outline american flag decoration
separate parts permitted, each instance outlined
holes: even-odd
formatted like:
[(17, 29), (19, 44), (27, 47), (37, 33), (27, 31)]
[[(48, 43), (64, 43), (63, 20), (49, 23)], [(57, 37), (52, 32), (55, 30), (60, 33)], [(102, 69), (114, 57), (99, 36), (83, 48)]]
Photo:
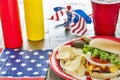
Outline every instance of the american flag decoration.
[(91, 19), (86, 13), (79, 9), (75, 10), (72, 10), (71, 6), (69, 4), (66, 8), (62, 7), (56, 7), (54, 8), (55, 14), (51, 16), (50, 20), (54, 20), (58, 21), (65, 15), (67, 19), (66, 20), (63, 24), (60, 24), (56, 25), (56, 28), (60, 26), (64, 26), (67, 30), (69, 28), (70, 29), (72, 34), (75, 35), (80, 36), (84, 35), (87, 30), (86, 22), (87, 23), (91, 23)]
[(85, 21), (83, 17), (79, 17), (79, 21), (75, 23), (76, 22), (71, 23), (70, 27), (71, 31), (72, 34), (75, 35), (80, 36), (84, 35), (87, 30), (86, 22)]
[(49, 64), (49, 60), (48, 60), (50, 53), (52, 50), (49, 49), (45, 50), (29, 50), (13, 49), (3, 49), (0, 55), (0, 80), (45, 80), (46, 75), (48, 70)]
[(50, 19), (51, 20), (59, 21), (63, 15), (64, 16), (66, 13), (67, 12), (63, 9), (64, 10), (57, 11), (54, 16), (53, 14)]

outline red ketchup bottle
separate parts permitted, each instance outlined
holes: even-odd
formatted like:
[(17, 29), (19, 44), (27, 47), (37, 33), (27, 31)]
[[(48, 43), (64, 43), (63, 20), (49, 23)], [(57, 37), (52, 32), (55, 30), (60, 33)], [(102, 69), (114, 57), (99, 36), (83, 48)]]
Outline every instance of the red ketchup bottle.
[(3, 34), (4, 42), (6, 48), (19, 48), (21, 47), (23, 43), (22, 38), (21, 28), (20, 19), (18, 4), (18, 0), (0, 0), (0, 5), (1, 9), (0, 10), (1, 14), (0, 12), (1, 18), (2, 30)]

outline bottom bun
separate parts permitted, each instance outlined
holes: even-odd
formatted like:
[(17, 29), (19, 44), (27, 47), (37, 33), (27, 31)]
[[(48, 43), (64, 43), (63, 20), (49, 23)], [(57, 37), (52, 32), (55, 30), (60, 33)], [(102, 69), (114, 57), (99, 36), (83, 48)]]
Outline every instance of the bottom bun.
[(93, 72), (90, 76), (94, 78), (103, 79), (111, 79), (116, 77), (120, 75), (120, 70), (116, 71), (118, 72), (112, 73), (101, 73)]

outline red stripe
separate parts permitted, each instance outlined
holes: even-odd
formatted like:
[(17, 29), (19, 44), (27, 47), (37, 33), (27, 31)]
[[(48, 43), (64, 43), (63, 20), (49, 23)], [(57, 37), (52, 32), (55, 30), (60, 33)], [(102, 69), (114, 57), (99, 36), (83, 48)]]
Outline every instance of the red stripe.
[(74, 23), (71, 27), (71, 28), (75, 26), (77, 23)]
[(1, 52), (1, 51), (4, 49), (0, 48), (0, 54)]
[(93, 14), (91, 14), (88, 16), (92, 18), (93, 16)]
[(53, 20), (54, 18), (54, 16), (50, 16), (52, 17), (49, 19)]
[(60, 12), (63, 17), (63, 11), (60, 11)]
[(45, 80), (45, 78), (0, 78), (0, 80)]
[(59, 20), (59, 16), (57, 12), (56, 15), (56, 20)]
[(83, 21), (83, 23), (82, 28), (76, 33), (79, 33), (84, 29), (85, 25), (85, 21)]
[(84, 33), (87, 32), (87, 27), (84, 32), (83, 31), (82, 35), (86, 34)]
[(74, 33), (80, 26), (81, 20), (82, 18), (80, 16), (80, 20), (78, 25), (72, 32)]

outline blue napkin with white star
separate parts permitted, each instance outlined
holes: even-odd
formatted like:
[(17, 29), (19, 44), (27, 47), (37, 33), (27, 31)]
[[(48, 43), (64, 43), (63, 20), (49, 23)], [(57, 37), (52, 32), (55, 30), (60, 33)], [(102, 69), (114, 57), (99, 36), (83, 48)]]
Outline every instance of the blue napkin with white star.
[(49, 59), (48, 61), (51, 50), (52, 51), (51, 49), (43, 50), (29, 50), (13, 49), (3, 49), (0, 55), (0, 78), (5, 77), (19, 78), (22, 77), (22, 78), (25, 77), (41, 77), (45, 78), (48, 70), (49, 64)]

